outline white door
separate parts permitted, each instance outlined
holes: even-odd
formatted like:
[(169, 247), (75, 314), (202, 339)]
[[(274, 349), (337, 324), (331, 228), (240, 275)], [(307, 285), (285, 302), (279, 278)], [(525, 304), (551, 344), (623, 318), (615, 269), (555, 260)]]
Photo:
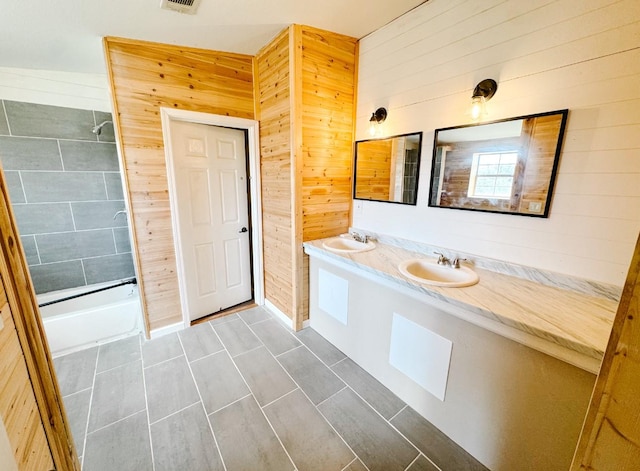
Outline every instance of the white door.
[(245, 133), (241, 130), (176, 121), (170, 123), (175, 185), (175, 193), (179, 239), (179, 260), (185, 278), (182, 283), (188, 319), (193, 320), (252, 299), (252, 288), (249, 230), (248, 187), (247, 183)]

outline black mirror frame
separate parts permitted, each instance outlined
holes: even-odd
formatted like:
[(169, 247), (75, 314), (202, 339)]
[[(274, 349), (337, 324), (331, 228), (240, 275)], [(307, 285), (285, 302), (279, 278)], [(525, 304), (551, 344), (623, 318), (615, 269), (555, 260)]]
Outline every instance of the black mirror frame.
[[(569, 109), (562, 109), (553, 111), (513, 117), (502, 119), (436, 129), (434, 135), (428, 199), (428, 207), (480, 212), (541, 218), (548, 218), (558, 169), (562, 146), (564, 139)], [(517, 120), (553, 115), (558, 114), (562, 116), (554, 158), (545, 205), (544, 213), (539, 214), (482, 209), (448, 206), (439, 206), (432, 204), (432, 199), (437, 151), (438, 133), (441, 131), (474, 127)]]

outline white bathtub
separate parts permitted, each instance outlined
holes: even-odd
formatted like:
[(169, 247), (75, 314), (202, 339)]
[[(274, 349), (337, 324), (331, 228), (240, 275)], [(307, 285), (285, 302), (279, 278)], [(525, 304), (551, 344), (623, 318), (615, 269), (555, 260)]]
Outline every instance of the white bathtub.
[[(141, 312), (137, 285), (127, 284), (121, 286), (86, 295), (40, 308), (48, 343), (54, 357), (107, 342), (138, 334), (142, 331)], [(114, 282), (38, 295), (39, 304), (113, 285)]]

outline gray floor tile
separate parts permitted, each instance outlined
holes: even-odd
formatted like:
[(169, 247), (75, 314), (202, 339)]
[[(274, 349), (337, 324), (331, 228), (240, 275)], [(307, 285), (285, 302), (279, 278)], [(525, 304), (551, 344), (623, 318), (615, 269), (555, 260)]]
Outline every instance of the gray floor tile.
[(203, 357), (220, 351), (224, 348), (213, 330), (212, 326), (208, 323), (205, 323), (193, 326), (178, 333), (189, 362), (199, 359)]
[(195, 384), (185, 357), (181, 356), (144, 369), (144, 373), (147, 395), (147, 400), (150, 422), (152, 423), (195, 403), (200, 400)]
[(155, 471), (198, 470), (216, 471), (224, 469), (207, 417), (201, 404), (198, 403), (151, 425), (151, 432)]
[(303, 346), (279, 356), (278, 360), (296, 382), (315, 404), (318, 404), (331, 396), (345, 387), (345, 383), (339, 378), (324, 364), (313, 355), (306, 347)]
[(58, 381), (62, 395), (65, 396), (92, 387), (96, 364), (98, 346), (77, 352), (54, 359), (54, 365)]
[(453, 469), (463, 471), (487, 471), (485, 467), (433, 425), (408, 406), (390, 422), (432, 461), (439, 467), (443, 469)]
[(240, 318), (238, 318), (227, 322), (219, 324), (214, 324), (214, 328), (231, 356), (233, 357), (240, 354), (258, 347), (262, 345), (260, 341)]
[(99, 352), (97, 366), (97, 372), (99, 373), (125, 364), (141, 360), (140, 337), (138, 336), (131, 337), (101, 345), (99, 348)]
[(279, 355), (295, 348), (301, 345), (299, 341), (283, 326), (277, 321), (273, 319), (269, 319), (258, 323), (252, 324), (250, 327), (258, 338), (260, 339), (273, 355)]
[(280, 365), (268, 351), (264, 346), (238, 356), (233, 359), (250, 388), (259, 404), (263, 406), (298, 388)]
[(88, 389), (83, 391), (64, 397), (64, 404), (77, 451), (81, 455), (83, 450), (90, 403), (92, 390)]
[(347, 357), (339, 350), (323, 337), (310, 327), (308, 327), (295, 333), (296, 337), (301, 341), (316, 355), (325, 363), (330, 366)]
[(355, 458), (354, 454), (322, 416), (314, 406), (300, 390), (296, 390), (271, 404), (265, 408), (266, 415), (280, 439), (299, 471), (311, 470), (340, 471)]
[(353, 461), (349, 466), (344, 469), (344, 471), (367, 471), (367, 468), (363, 465), (361, 461), (357, 459), (357, 460)]
[(146, 412), (143, 411), (132, 416), (88, 435), (83, 466), (83, 471), (151, 471), (153, 468), (151, 454), (149, 434)]
[(89, 420), (89, 433), (145, 409), (145, 400), (141, 361), (136, 361), (96, 375), (95, 380), (94, 391)]
[(441, 471), (426, 458), (421, 454), (416, 461), (406, 470), (409, 471)]
[(268, 319), (272, 319), (272, 317), (266, 309), (261, 306), (258, 306), (253, 308), (244, 310), (237, 314), (249, 325)]
[(175, 358), (184, 354), (183, 350), (178, 337), (177, 333), (173, 333), (158, 338), (147, 341), (142, 340), (142, 352), (143, 364), (145, 368), (170, 359)]
[(418, 451), (372, 409), (357, 396), (354, 392), (347, 388), (332, 397), (320, 405), (319, 409), (355, 452), (367, 467), (372, 471), (404, 471), (418, 455)]
[(223, 351), (196, 361), (191, 364), (193, 375), (195, 379), (207, 413), (212, 413), (249, 394), (250, 391), (227, 353)]
[(228, 471), (244, 470), (249, 471), (257, 470), (266, 471), (283, 471), (295, 469), (253, 397), (249, 396), (215, 413), (210, 416), (211, 423), (220, 448), (221, 453)]
[(347, 358), (332, 367), (332, 370), (358, 394), (384, 417), (388, 420), (400, 411), (406, 404), (372, 376), (350, 359)]

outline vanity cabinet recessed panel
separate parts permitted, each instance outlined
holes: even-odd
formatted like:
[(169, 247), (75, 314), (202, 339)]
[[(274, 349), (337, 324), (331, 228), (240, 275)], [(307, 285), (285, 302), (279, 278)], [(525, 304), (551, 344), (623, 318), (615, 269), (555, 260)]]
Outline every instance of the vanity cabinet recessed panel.
[(389, 358), (389, 363), (414, 381), (427, 391), (444, 402), (452, 348), (452, 342), (430, 330), (423, 327), (394, 312), (392, 320), (392, 325)]
[(318, 302), (319, 308), (344, 325), (348, 325), (348, 310), (349, 288), (348, 281), (327, 271), (321, 269), (319, 272), (318, 285)]

